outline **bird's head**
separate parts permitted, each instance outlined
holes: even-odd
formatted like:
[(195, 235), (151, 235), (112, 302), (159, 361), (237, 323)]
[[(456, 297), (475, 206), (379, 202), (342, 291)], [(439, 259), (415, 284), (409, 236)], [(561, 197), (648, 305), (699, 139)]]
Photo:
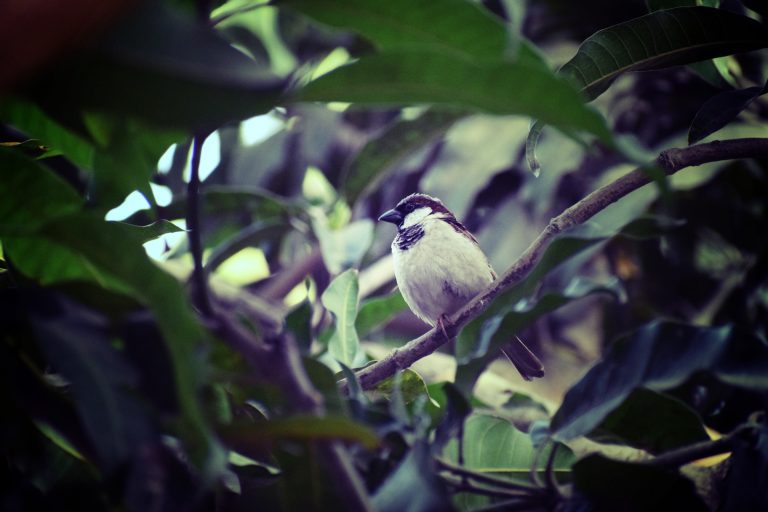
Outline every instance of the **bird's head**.
[(451, 212), (447, 209), (439, 199), (424, 194), (416, 193), (406, 197), (399, 202), (396, 207), (386, 212), (379, 217), (378, 220), (393, 223), (398, 227), (398, 230), (404, 230), (412, 226), (423, 223), (430, 218), (440, 218), (452, 216)]

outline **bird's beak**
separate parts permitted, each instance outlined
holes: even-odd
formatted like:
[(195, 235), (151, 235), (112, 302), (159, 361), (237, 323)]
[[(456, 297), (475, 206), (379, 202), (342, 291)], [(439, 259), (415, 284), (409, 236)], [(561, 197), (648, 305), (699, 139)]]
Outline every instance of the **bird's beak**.
[(403, 219), (402, 214), (394, 209), (392, 209), (379, 216), (378, 220), (392, 223), (398, 225)]

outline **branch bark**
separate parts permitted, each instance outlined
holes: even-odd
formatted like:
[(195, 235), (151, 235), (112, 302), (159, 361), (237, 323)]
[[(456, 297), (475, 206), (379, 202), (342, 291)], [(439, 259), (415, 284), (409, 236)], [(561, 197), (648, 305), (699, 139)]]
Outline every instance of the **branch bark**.
[[(506, 290), (522, 281), (538, 262), (549, 243), (562, 232), (583, 223), (616, 201), (651, 181), (644, 168), (637, 168), (613, 182), (593, 192), (552, 219), (545, 228), (523, 253), (498, 279), (461, 309), (449, 318), (445, 325), (446, 337), (440, 329), (434, 329), (394, 350), (385, 358), (359, 371), (357, 375), (363, 389), (369, 389), (393, 375), (399, 370), (407, 368), (420, 359), (430, 354), (455, 336), (464, 325), (482, 313), (495, 298)], [(711, 142), (683, 148), (674, 148), (663, 151), (654, 163), (667, 174), (671, 175), (684, 168), (717, 161), (747, 158), (768, 158), (768, 138), (746, 138)], [(346, 390), (346, 382), (341, 386)]]

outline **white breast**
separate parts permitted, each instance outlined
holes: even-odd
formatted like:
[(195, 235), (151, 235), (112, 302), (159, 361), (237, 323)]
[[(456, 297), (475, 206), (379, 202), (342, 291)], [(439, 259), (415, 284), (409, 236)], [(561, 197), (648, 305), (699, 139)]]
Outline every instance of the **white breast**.
[(396, 279), (399, 287), (406, 301), (417, 316), (431, 325), (435, 325), (441, 314), (451, 315), (493, 281), (492, 272), (486, 257), (480, 248), (471, 240), (440, 219), (427, 219), (423, 224), (425, 232), (424, 236), (407, 250), (400, 250), (397, 244), (393, 242), (392, 249)]

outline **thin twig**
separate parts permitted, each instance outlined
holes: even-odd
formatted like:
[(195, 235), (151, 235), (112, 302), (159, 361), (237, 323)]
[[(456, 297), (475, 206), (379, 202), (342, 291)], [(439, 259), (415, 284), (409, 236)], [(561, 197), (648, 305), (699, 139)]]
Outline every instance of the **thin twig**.
[(207, 281), (202, 262), (202, 244), (200, 226), (200, 189), (199, 170), (202, 146), (207, 134), (196, 134), (193, 139), (190, 177), (187, 189), (187, 205), (186, 220), (189, 243), (194, 265), (192, 275), (192, 294), (193, 304), (197, 307), (204, 317), (212, 317), (213, 311), (208, 291)]
[(556, 455), (560, 445), (556, 442), (553, 442), (551, 450), (548, 457), (545, 469), (545, 483), (548, 489), (558, 496), (560, 496), (560, 488), (554, 470), (554, 463)]
[(642, 462), (642, 464), (660, 467), (679, 467), (703, 458), (730, 452), (740, 443), (749, 442), (756, 431), (757, 426), (754, 424), (747, 424), (739, 427), (732, 432), (716, 440), (697, 443), (675, 450), (667, 452), (652, 459)]
[(447, 471), (454, 474), (474, 480), (481, 483), (504, 488), (511, 491), (516, 491), (524, 493), (539, 493), (541, 489), (530, 484), (520, 482), (516, 482), (506, 479), (495, 477), (467, 469), (463, 467), (457, 466), (445, 460), (437, 458), (436, 462), (441, 470)]
[(503, 498), (522, 499), (530, 498), (532, 494), (521, 493), (518, 491), (512, 491), (499, 488), (491, 488), (478, 485), (463, 480), (459, 477), (455, 477), (450, 475), (441, 475), (445, 482), (459, 492), (467, 492), (486, 496)]
[[(584, 222), (613, 203), (649, 182), (650, 178), (644, 168), (638, 168), (595, 191), (554, 218), (516, 261), (498, 279), (461, 309), (446, 320), (444, 327), (449, 337), (453, 338), (464, 325), (482, 313), (497, 296), (523, 280), (539, 261), (549, 243), (561, 233)], [(710, 162), (744, 158), (768, 158), (768, 139), (748, 138), (713, 142), (663, 151), (655, 163), (670, 175), (684, 168)], [(421, 336), (394, 350), (386, 357), (358, 372), (361, 387), (370, 389), (399, 370), (410, 367), (413, 363), (435, 351), (447, 341), (441, 330), (432, 329)]]

